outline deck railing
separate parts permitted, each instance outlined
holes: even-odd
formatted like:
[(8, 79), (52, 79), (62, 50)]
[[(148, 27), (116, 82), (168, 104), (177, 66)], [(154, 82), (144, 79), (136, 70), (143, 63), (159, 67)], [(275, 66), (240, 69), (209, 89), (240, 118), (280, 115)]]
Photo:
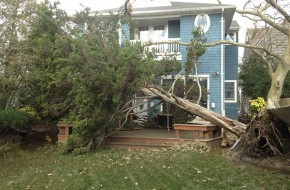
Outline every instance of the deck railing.
[[(157, 41), (152, 41), (160, 44), (157, 44), (148, 46), (148, 51), (153, 52), (160, 58), (163, 57), (172, 56), (176, 56), (176, 57), (181, 59), (180, 49), (180, 45), (177, 43), (175, 43), (180, 41), (180, 38), (169, 38), (171, 39), (166, 39)], [(136, 42), (140, 42), (140, 40), (131, 40), (131, 44), (135, 44)], [(142, 44), (150, 43), (151, 41), (141, 41)], [(162, 43), (162, 42), (166, 42), (167, 43)], [(173, 43), (170, 43), (171, 42)]]

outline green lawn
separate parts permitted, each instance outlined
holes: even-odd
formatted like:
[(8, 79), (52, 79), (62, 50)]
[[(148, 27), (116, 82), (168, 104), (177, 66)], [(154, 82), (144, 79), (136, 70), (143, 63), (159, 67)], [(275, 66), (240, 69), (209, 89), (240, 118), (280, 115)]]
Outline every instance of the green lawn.
[(14, 152), (0, 156), (0, 190), (11, 189), (53, 190), (72, 189), (132, 189), (157, 190), (162, 189), (166, 190), (193, 189), (256, 189), (275, 189), (282, 190), (290, 189), (290, 178), (289, 174), (284, 174), (256, 167), (246, 164), (240, 164), (229, 161), (219, 154), (212, 153), (207, 155), (189, 152), (185, 153), (180, 152), (162, 151), (150, 151), (117, 149), (113, 150), (103, 150), (85, 155), (80, 156), (70, 155), (60, 155), (57, 151), (57, 146), (47, 146), (31, 150), (18, 150)]

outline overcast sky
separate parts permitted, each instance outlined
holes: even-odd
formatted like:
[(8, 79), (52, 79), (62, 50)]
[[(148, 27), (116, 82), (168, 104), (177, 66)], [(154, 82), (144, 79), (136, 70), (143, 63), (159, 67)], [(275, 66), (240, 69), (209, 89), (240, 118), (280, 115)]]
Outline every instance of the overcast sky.
[[(123, 4), (125, 0), (58, 0), (60, 2), (60, 8), (64, 9), (69, 15), (73, 15), (77, 10), (81, 10), (82, 8), (81, 4), (85, 7), (90, 7), (92, 11), (98, 10), (102, 10), (107, 9), (119, 7)], [(239, 37), (240, 41), (244, 41), (244, 39), (246, 28), (250, 26), (248, 22), (239, 15), (235, 13), (234, 19), (238, 20), (239, 23), (241, 27), (240, 33)], [(242, 8), (244, 4), (247, 0), (222, 0), (220, 1), (224, 4), (228, 4), (235, 5), (238, 7), (236, 8), (242, 9)], [(174, 1), (188, 2), (205, 3), (217, 3), (217, 1), (215, 0), (171, 0)], [(240, 57), (241, 58), (243, 51), (241, 48), (239, 53)], [(58, 1), (56, 0), (50, 0), (51, 2)], [(157, 1), (165, 1), (163, 0), (154, 0)], [(132, 3), (136, 0), (131, 0)], [(147, 0), (142, 0), (145, 1)]]

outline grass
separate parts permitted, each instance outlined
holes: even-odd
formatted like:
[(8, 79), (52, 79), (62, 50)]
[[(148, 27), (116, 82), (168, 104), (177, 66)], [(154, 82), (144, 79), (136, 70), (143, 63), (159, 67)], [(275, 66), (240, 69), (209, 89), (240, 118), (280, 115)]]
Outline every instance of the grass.
[(57, 146), (47, 146), (30, 150), (17, 149), (13, 152), (0, 156), (0, 190), (13, 189), (42, 190), (46, 189), (53, 190), (71, 189), (69, 190), (102, 189), (124, 189), (157, 190), (164, 189), (168, 190), (191, 189), (264, 189), (277, 189), (282, 190), (290, 189), (290, 179), (289, 174), (285, 174), (260, 168), (257, 168), (252, 165), (235, 163), (227, 160), (221, 155), (212, 153), (207, 155), (189, 152), (183, 153), (182, 152), (137, 150), (114, 149), (100, 150), (100, 151), (79, 156), (71, 155), (59, 155)]

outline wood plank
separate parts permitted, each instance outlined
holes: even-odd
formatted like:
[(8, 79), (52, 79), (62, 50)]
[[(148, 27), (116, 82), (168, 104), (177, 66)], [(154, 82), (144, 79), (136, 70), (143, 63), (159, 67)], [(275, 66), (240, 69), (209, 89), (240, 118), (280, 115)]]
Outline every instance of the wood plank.
[(195, 130), (202, 131), (217, 130), (220, 128), (218, 126), (214, 125), (199, 125), (183, 124), (175, 124), (173, 126), (175, 131), (176, 130), (182, 130), (197, 131)]

